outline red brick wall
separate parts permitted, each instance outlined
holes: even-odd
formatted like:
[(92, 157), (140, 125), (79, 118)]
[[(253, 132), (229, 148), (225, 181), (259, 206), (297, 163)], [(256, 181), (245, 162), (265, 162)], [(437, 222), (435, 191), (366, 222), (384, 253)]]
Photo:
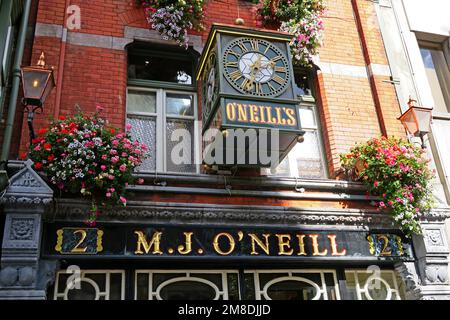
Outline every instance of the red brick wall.
[[(400, 111), (393, 86), (385, 81), (388, 76), (360, 77), (319, 72), (317, 84), (319, 94), (318, 101), (330, 174), (332, 177), (339, 167), (339, 153), (345, 152), (355, 143), (380, 134), (397, 135), (405, 135), (397, 119)], [(47, 100), (44, 114), (36, 116), (36, 131), (51, 116), (65, 115), (74, 112), (74, 104), (80, 104), (85, 111), (94, 110), (97, 103), (105, 108), (104, 114), (114, 125), (123, 126), (125, 113), (126, 73), (126, 53), (122, 51), (75, 45), (68, 43), (65, 50), (64, 69), (61, 100), (59, 112), (55, 112), (56, 88)], [(326, 0), (327, 10), (325, 18), (325, 35), (324, 44), (320, 51), (320, 61), (362, 68), (367, 68), (372, 64), (386, 65), (387, 61), (376, 17), (373, 2), (364, 0)], [(37, 21), (41, 23), (63, 25), (66, 2), (81, 6), (81, 28), (78, 32), (100, 35), (122, 37), (126, 26), (148, 28), (141, 9), (136, 7), (135, 0), (40, 0)], [(249, 2), (234, 0), (209, 0), (205, 7), (205, 22), (206, 30), (200, 34), (204, 41), (213, 22), (233, 24), (238, 15), (245, 20), (245, 26), (256, 27), (256, 21), (254, 13), (255, 6)], [(61, 47), (61, 38), (36, 37), (33, 46), (33, 62), (37, 59), (41, 51), (45, 51), (48, 64), (53, 65), (57, 74), (60, 67), (58, 63)], [(22, 129), (21, 149), (24, 150), (28, 140), (27, 128)]]

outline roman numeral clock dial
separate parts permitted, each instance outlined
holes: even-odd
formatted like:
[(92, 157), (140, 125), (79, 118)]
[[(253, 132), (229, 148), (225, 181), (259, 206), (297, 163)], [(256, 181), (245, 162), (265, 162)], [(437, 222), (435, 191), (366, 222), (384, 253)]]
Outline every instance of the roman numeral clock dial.
[(246, 38), (240, 38), (230, 42), (225, 48), (222, 60), (225, 78), (240, 93), (266, 97), (277, 96), (281, 94), (287, 89), (291, 75), (288, 60), (279, 48), (265, 40)]

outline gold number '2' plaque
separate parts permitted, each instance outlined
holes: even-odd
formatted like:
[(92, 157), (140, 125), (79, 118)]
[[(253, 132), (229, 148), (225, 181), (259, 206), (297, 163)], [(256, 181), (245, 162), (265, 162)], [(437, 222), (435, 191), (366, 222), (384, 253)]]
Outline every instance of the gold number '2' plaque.
[(54, 250), (62, 254), (97, 254), (103, 250), (102, 243), (103, 231), (97, 228), (62, 228), (57, 230), (57, 243)]

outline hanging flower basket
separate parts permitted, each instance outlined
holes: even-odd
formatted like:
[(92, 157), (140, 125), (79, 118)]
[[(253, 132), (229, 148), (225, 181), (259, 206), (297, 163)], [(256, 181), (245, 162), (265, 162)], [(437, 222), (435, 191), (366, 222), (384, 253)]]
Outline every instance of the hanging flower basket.
[(433, 207), (433, 199), (431, 189), (431, 181), (434, 177), (434, 173), (428, 167), (429, 160), (425, 158), (425, 154), (423, 150), (413, 144), (402, 139), (384, 137), (380, 139), (374, 138), (365, 143), (358, 144), (349, 151), (351, 153), (340, 155), (341, 165), (351, 178), (363, 182), (368, 189), (370, 194), (380, 197), (380, 200), (373, 203), (379, 209), (390, 213), (402, 231), (408, 236), (421, 233), (421, 228), (419, 222), (421, 216)]
[(142, 0), (141, 3), (143, 9), (148, 23), (151, 29), (158, 31), (164, 40), (173, 40), (181, 46), (187, 48), (189, 39), (188, 34), (188, 30), (202, 30), (203, 26), (201, 22), (203, 18), (203, 12), (204, 0)]
[(89, 216), (86, 222), (91, 225), (95, 225), (96, 218), (99, 213), (98, 206), (127, 205), (126, 188), (129, 183), (143, 183), (142, 179), (135, 180), (132, 174), (135, 168), (140, 165), (146, 157), (147, 145), (132, 140), (129, 132), (130, 127), (124, 132), (119, 132), (114, 128), (107, 125), (106, 121), (99, 117), (98, 113), (88, 115), (80, 112), (72, 117), (61, 117), (57, 120), (51, 121), (47, 127), (40, 129), (38, 137), (33, 139), (29, 156), (34, 162), (34, 168), (38, 171), (45, 173), (49, 183), (61, 191), (75, 194), (90, 200), (92, 204)]
[(325, 7), (322, 0), (260, 0), (257, 10), (257, 26), (274, 29), (292, 34), (292, 38), (290, 45), (293, 58), (296, 65), (305, 66), (311, 66), (314, 55), (318, 54), (318, 48), (322, 45), (323, 33), (324, 29), (322, 17), (324, 15)]

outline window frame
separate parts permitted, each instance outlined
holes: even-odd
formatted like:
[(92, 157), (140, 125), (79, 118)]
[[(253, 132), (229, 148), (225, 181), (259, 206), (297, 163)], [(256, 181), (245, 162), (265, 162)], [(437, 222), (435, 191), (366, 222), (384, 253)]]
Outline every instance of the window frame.
[[(81, 283), (84, 279), (88, 279), (88, 283), (94, 282), (95, 286), (93, 285), (96, 290), (96, 300), (100, 300), (100, 297), (104, 297), (104, 300), (110, 300), (110, 296), (111, 292), (109, 290), (110, 288), (111, 274), (121, 274), (121, 300), (125, 300), (126, 294), (126, 278), (126, 273), (124, 269), (82, 269), (79, 274)], [(63, 292), (58, 292), (59, 286), (60, 274), (76, 274), (65, 269), (62, 270), (60, 270), (56, 273), (53, 294), (53, 300), (60, 300), (57, 298), (63, 298), (63, 300), (67, 300), (68, 293), (69, 291), (67, 287)], [(100, 291), (96, 282), (88, 277), (85, 276), (90, 274), (103, 274), (105, 277), (105, 291)]]
[(273, 177), (280, 178), (310, 179), (329, 179), (329, 173), (327, 165), (327, 159), (326, 150), (324, 144), (323, 132), (321, 124), (321, 120), (318, 108), (319, 107), (315, 98), (317, 94), (315, 87), (316, 76), (312, 71), (299, 67), (294, 67), (294, 74), (301, 73), (305, 74), (307, 77), (309, 87), (311, 94), (299, 95), (295, 98), (298, 100), (297, 107), (298, 109), (303, 108), (308, 108), (312, 109), (314, 119), (315, 127), (305, 127), (304, 128), (300, 118), (301, 129), (308, 132), (316, 132), (316, 136), (318, 140), (318, 146), (320, 157), (323, 167), (323, 176), (319, 178), (302, 177), (299, 173), (297, 164), (294, 158), (292, 150), (286, 155), (286, 159), (290, 157), (289, 162), (289, 175), (283, 175), (271, 174), (270, 169), (262, 168), (261, 173), (269, 178)]
[[(172, 88), (158, 88), (147, 86), (143, 87), (139, 86), (127, 86), (126, 97), (126, 101), (128, 101), (128, 95), (130, 90), (144, 92), (154, 92), (156, 95), (156, 112), (130, 112), (128, 109), (128, 102), (126, 106), (126, 112), (125, 123), (127, 120), (129, 115), (151, 118), (155, 118), (156, 126), (155, 132), (156, 138), (155, 144), (156, 158), (155, 170), (142, 172), (143, 173), (167, 173), (185, 175), (196, 175), (200, 173), (200, 167), (199, 163), (200, 155), (201, 137), (199, 133), (201, 129), (198, 119), (198, 99), (196, 91), (180, 90), (176, 90)], [(193, 172), (187, 172), (167, 171), (167, 158), (166, 154), (167, 148), (167, 141), (166, 124), (168, 119), (190, 120), (193, 121), (193, 127), (194, 135), (190, 139), (194, 139), (193, 144), (194, 161), (195, 171)], [(169, 115), (166, 111), (166, 102), (168, 94), (173, 94), (188, 95), (192, 97), (193, 116)]]
[[(197, 64), (197, 60), (192, 56), (188, 56), (180, 53), (167, 51), (147, 49), (132, 49), (131, 53), (135, 55), (153, 57), (166, 57), (184, 61), (191, 61), (193, 75), (192, 76), (192, 84), (183, 84), (172, 82), (161, 81), (153, 80), (149, 80), (134, 78), (129, 78), (127, 73), (127, 85), (130, 86), (148, 87), (152, 88), (173, 89), (177, 90), (194, 91), (196, 92), (197, 86), (195, 74)], [(127, 66), (129, 65), (129, 61), (127, 61)]]
[[(448, 43), (448, 40), (443, 42), (438, 42), (426, 40), (417, 40), (418, 44), (419, 50), (422, 49), (437, 50), (442, 52), (448, 68), (448, 72), (450, 73), (450, 57), (448, 53), (444, 49), (445, 44)], [(447, 112), (437, 111), (433, 109), (432, 113), (433, 117), (444, 119), (450, 119), (450, 96), (446, 96), (444, 92), (442, 94), (448, 110)], [(432, 91), (431, 84), (427, 75), (426, 77), (427, 81), (430, 87), (431, 92)], [(438, 76), (439, 85), (441, 86), (441, 80)], [(424, 62), (423, 64), (424, 69), (426, 69)], [(439, 89), (443, 91), (442, 88)], [(434, 95), (433, 98), (434, 101)], [(434, 60), (433, 63), (434, 65)]]

